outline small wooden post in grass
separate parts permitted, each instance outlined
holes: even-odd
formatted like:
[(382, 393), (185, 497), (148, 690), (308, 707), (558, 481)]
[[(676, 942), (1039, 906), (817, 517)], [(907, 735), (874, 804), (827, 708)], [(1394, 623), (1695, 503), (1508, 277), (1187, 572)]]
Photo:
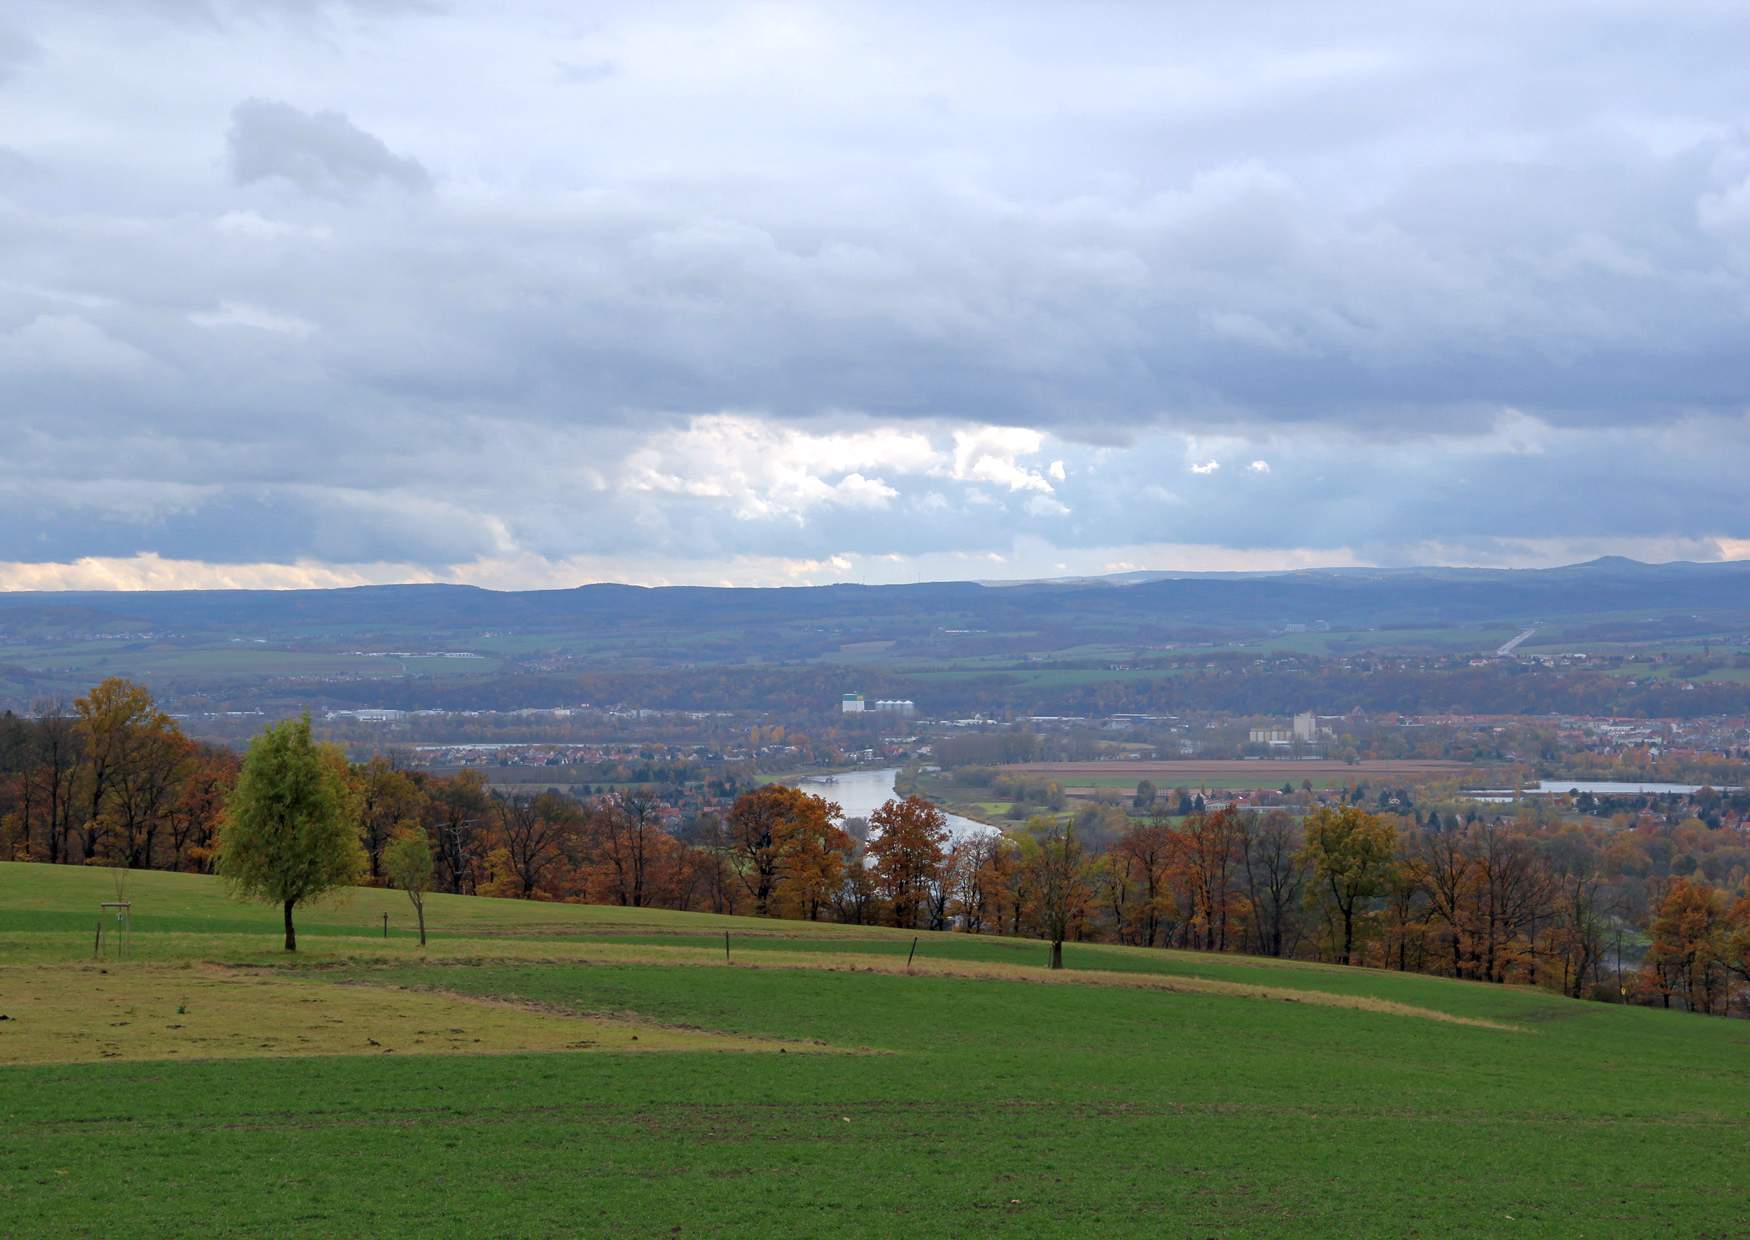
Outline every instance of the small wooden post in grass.
[(389, 935), (388, 923), (389, 921), (389, 914), (386, 912), (382, 914), (383, 926), (383, 937), (386, 939)]
[(730, 954), (730, 932), (726, 930), (724, 935), (725, 957), (726, 965), (731, 963)]
[(914, 936), (908, 956), (907, 963), (907, 972), (910, 973), (918, 942), (918, 937)]
[(101, 915), (96, 924), (96, 935), (94, 943), (94, 960), (100, 958), (103, 923)]

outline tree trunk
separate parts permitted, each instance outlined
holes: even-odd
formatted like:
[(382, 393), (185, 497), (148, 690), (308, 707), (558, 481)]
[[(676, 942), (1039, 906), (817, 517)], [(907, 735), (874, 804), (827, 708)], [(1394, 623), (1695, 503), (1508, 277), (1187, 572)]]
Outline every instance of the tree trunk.
[(296, 952), (296, 936), (293, 919), (294, 902), (290, 900), (285, 900), (284, 907), (285, 950), (289, 952)]
[(1347, 966), (1353, 965), (1353, 912), (1351, 907), (1342, 909), (1344, 929), (1344, 940), (1343, 963)]
[(1052, 942), (1048, 967), (1055, 970), (1063, 968), (1062, 959), (1062, 949), (1063, 943), (1061, 939), (1057, 939)]
[(424, 948), (427, 943), (425, 925), (423, 915), (423, 904), (421, 903), (416, 905), (416, 909), (418, 921), (420, 941), (421, 948)]

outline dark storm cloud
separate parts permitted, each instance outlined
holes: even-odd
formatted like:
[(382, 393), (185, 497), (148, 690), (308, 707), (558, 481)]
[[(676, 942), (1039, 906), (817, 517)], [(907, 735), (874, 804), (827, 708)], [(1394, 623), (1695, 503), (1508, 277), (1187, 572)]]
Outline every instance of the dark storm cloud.
[(240, 185), (278, 177), (312, 194), (345, 198), (383, 181), (412, 192), (430, 188), (430, 176), (417, 160), (395, 155), (379, 138), (358, 128), (345, 115), (330, 111), (307, 113), (283, 102), (251, 98), (234, 107), (226, 140), (231, 176)]

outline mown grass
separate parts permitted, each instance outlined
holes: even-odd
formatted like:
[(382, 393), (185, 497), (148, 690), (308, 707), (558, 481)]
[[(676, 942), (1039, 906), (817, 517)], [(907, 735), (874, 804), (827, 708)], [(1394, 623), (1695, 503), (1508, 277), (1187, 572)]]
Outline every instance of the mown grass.
[[(105, 978), (241, 975), (290, 994), (344, 992), (348, 1019), (393, 1023), (398, 1003), (521, 1012), (624, 1029), (677, 1030), (757, 1050), (456, 1055), (449, 1044), (352, 1055), (257, 1047), (267, 1057), (0, 1066), (0, 1232), (19, 1235), (1085, 1235), (1744, 1235), (1750, 1211), (1744, 1172), (1750, 1126), (1750, 1024), (1575, 1002), (1525, 990), (1310, 965), (1069, 944), (1069, 978), (1044, 979), (1040, 944), (925, 933), (909, 975), (910, 933), (495, 901), (434, 900), (432, 949), (363, 932), (397, 893), (358, 892), (308, 916), (299, 960), (281, 969), (220, 970), (198, 961), (274, 960), (275, 914), (230, 903), (211, 880), (135, 875), (141, 963), (91, 966), (89, 932), (61, 918), (94, 919), (103, 874), (0, 865), (0, 1005), (17, 972), (112, 970)], [(285, 1040), (241, 986), (227, 1021)], [(216, 982), (201, 1007), (226, 1003)]]

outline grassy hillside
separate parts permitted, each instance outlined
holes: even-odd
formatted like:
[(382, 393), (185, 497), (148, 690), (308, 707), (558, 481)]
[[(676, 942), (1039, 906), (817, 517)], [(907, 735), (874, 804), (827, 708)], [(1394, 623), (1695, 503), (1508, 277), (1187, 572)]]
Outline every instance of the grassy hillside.
[(129, 879), (137, 915), (130, 961), (91, 962), (96, 905), (113, 894), (104, 871), (0, 865), (0, 1229), (18, 1235), (938, 1235), (1544, 1235), (1745, 1235), (1750, 1202), (1743, 1172), (1750, 1121), (1750, 1024), (1581, 1003), (1521, 990), (1323, 967), (1070, 944), (1063, 975), (1046, 974), (1040, 944), (924, 934), (908, 972), (909, 933), (693, 915), (433, 897), (431, 949), (420, 953), (402, 895), (360, 891), (303, 915), (296, 961), (276, 951), (277, 912), (230, 902), (212, 879), (148, 873)]

